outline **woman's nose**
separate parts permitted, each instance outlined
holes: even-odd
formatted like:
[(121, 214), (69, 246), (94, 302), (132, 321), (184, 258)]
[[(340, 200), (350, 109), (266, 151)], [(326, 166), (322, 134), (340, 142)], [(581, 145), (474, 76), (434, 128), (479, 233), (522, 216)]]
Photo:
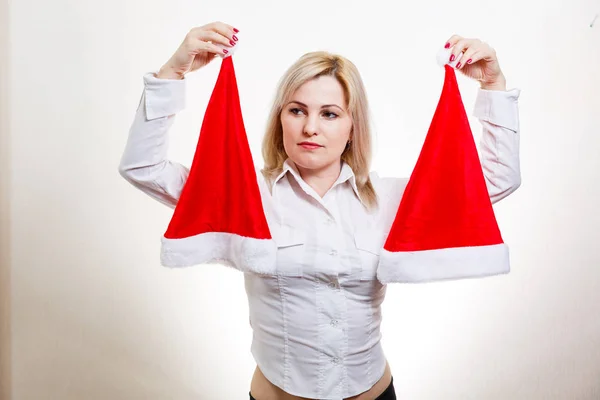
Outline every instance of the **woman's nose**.
[(304, 128), (305, 133), (312, 135), (318, 132), (318, 119), (314, 117), (307, 117), (306, 120)]

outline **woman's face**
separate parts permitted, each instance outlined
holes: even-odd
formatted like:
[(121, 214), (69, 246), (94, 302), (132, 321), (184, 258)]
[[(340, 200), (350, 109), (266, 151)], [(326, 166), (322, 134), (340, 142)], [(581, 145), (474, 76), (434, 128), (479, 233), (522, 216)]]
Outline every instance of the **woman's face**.
[[(322, 169), (335, 162), (339, 163), (352, 129), (352, 120), (350, 115), (346, 110), (346, 105), (342, 85), (333, 76), (321, 76), (305, 83), (296, 90), (289, 102), (283, 107), (281, 115), (281, 122), (283, 130), (283, 142), (286, 153), (298, 166), (308, 169)], [(321, 147), (313, 148), (306, 148), (299, 144), (303, 142), (315, 142)]]

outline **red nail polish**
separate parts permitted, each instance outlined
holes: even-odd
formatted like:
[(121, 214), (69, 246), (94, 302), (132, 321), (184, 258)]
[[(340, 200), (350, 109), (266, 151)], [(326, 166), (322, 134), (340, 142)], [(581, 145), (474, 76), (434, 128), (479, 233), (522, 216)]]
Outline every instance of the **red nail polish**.
[(457, 63), (456, 67), (457, 69), (461, 67), (462, 64), (460, 63), (461, 62)]
[(235, 41), (236, 41), (239, 39), (234, 35), (232, 36)]
[(450, 58), (451, 63), (453, 60), (454, 62), (455, 56), (453, 53)]
[(223, 48), (223, 51), (226, 55), (228, 52), (228, 50), (224, 49)]
[(235, 42), (231, 40), (230, 39), (230, 43), (232, 46), (235, 45)]
[(468, 59), (470, 60), (467, 60), (467, 64), (470, 64), (472, 61), (472, 59)]
[(239, 31), (238, 29), (234, 28), (233, 27), (233, 31), (236, 33), (240, 32)]
[(447, 50), (450, 46), (450, 43), (446, 43), (445, 47)]

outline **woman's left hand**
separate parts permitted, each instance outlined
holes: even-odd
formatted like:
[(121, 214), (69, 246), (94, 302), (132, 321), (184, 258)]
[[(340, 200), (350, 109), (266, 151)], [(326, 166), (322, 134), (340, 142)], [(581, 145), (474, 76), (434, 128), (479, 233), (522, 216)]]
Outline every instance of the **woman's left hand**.
[(451, 62), (455, 60), (462, 51), (464, 53), (459, 61), (456, 65), (456, 69), (468, 77), (479, 81), (482, 89), (493, 90), (506, 90), (506, 81), (499, 65), (495, 50), (486, 43), (478, 39), (470, 38), (464, 38), (458, 35), (453, 35), (446, 43), (445, 48), (449, 48), (453, 47), (450, 60)]

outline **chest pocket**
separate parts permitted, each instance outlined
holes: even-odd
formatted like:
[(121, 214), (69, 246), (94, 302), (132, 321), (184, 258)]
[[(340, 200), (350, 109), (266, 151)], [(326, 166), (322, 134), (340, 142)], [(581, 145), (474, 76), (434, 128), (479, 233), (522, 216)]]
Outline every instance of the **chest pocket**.
[(280, 225), (274, 238), (277, 247), (276, 260), (276, 273), (279, 275), (295, 277), (302, 277), (304, 268), (305, 261), (307, 258), (306, 233), (302, 230), (286, 225)]
[(379, 232), (374, 229), (357, 229), (354, 234), (354, 239), (358, 255), (360, 256), (361, 268), (359, 272), (360, 276), (360, 280), (376, 280), (381, 248), (384, 246)]

